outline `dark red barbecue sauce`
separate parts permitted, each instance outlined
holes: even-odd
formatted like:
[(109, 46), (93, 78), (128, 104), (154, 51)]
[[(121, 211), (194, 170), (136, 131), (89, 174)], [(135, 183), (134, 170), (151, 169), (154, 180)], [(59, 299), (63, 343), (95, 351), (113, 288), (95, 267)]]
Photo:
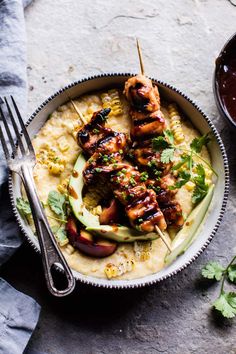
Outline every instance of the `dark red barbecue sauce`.
[(218, 66), (217, 75), (218, 90), (220, 98), (225, 110), (232, 119), (236, 122), (236, 40), (231, 43), (230, 42), (230, 46), (226, 48), (217, 60), (216, 65)]

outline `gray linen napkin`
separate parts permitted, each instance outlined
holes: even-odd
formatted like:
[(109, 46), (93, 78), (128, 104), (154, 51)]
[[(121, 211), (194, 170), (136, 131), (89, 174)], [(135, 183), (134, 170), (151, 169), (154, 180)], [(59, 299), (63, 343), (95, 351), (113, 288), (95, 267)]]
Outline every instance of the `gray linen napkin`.
[[(26, 41), (24, 19), (24, 11), (23, 7), (29, 4), (31, 0), (0, 0), (0, 97), (3, 96), (13, 95), (16, 99), (24, 118), (26, 113), (27, 95), (26, 56)], [(21, 354), (23, 351), (37, 323), (40, 310), (40, 306), (31, 298), (19, 292), (2, 279), (0, 277), (0, 354)], [(7, 172), (2, 150), (0, 148), (0, 265), (4, 263), (15, 251), (21, 245), (22, 240), (11, 209), (7, 183)]]

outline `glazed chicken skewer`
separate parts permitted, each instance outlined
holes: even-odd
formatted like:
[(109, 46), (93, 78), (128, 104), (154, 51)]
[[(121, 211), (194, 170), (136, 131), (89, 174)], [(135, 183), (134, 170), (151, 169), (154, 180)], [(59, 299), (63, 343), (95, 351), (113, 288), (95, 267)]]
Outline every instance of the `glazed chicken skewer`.
[[(71, 102), (80, 119), (84, 125), (87, 124), (87, 123), (83, 115), (78, 108), (74, 102), (70, 99)], [(155, 230), (159, 235), (162, 240), (165, 244), (169, 251), (171, 252), (171, 250), (165, 238), (165, 237), (161, 231), (159, 227), (156, 224), (157, 228), (155, 226)], [(165, 220), (163, 217), (162, 222), (162, 227), (163, 229), (166, 228), (166, 223), (163, 221)], [(143, 186), (142, 184), (141, 189), (144, 190), (145, 188), (144, 184)], [(118, 174), (122, 173), (122, 172), (123, 167), (119, 172), (118, 170)], [(137, 177), (137, 170), (135, 168), (136, 175), (136, 179)], [(154, 199), (153, 191), (152, 193), (151, 192), (152, 196)], [(124, 193), (123, 191), (121, 195), (124, 195)], [(90, 151), (91, 154), (94, 151)], [(87, 169), (87, 173), (89, 170), (90, 169)], [(126, 167), (127, 167), (127, 165), (123, 166)], [(112, 177), (113, 179), (114, 181), (114, 177)], [(158, 208), (156, 204), (157, 210)], [(95, 127), (93, 130), (96, 129)], [(100, 151), (99, 154), (101, 154)], [(107, 168), (106, 171), (108, 170)], [(95, 171), (97, 171), (96, 169)], [(86, 172), (85, 174), (87, 174)], [(133, 180), (132, 178), (131, 180)], [(91, 160), (90, 161), (91, 163)], [(120, 166), (121, 168), (121, 165)], [(132, 211), (131, 212), (132, 214)]]
[(113, 192), (116, 198), (125, 206), (125, 210), (131, 225), (143, 232), (153, 232), (156, 224), (161, 230), (165, 230), (167, 226), (163, 215), (156, 200), (156, 195), (154, 191), (147, 188), (145, 184), (142, 180), (141, 175), (137, 167), (132, 166), (130, 163), (123, 161), (129, 146), (128, 137), (123, 133), (119, 133), (105, 127), (105, 121), (111, 109), (104, 109), (94, 113), (89, 123), (83, 126), (78, 132), (78, 142), (83, 151), (91, 157), (87, 162), (83, 174), (85, 183), (90, 184), (97, 180), (99, 176), (107, 176)]
[(151, 80), (144, 76), (144, 69), (141, 50), (137, 39), (137, 46), (140, 64), (141, 74), (130, 78), (126, 81), (125, 86), (124, 93), (131, 106), (130, 111), (130, 115), (132, 120), (131, 137), (133, 143), (132, 152), (132, 156), (135, 162), (138, 166), (147, 170), (152, 176), (151, 180), (148, 179), (147, 184), (156, 191), (157, 196), (157, 200), (168, 224), (177, 227), (181, 227), (184, 222), (181, 206), (177, 201), (173, 200), (176, 191), (171, 191), (168, 187), (175, 184), (175, 178), (169, 173), (173, 163), (161, 163), (161, 153), (153, 150), (152, 145), (152, 137), (163, 134), (166, 127), (166, 123), (160, 108), (160, 98), (157, 86), (153, 85)]

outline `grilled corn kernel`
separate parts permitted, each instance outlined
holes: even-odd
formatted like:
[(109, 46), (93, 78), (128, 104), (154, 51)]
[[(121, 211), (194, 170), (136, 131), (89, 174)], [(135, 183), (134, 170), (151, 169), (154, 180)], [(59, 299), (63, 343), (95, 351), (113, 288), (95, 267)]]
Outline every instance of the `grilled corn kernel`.
[(94, 112), (93, 108), (90, 106), (89, 108), (88, 106), (87, 113), (88, 115), (92, 115)]
[(48, 165), (48, 169), (50, 173), (54, 175), (58, 175), (62, 173), (63, 172), (65, 167), (64, 166), (64, 165), (58, 163), (50, 162)]
[(203, 168), (205, 169), (205, 174), (206, 178), (207, 178), (211, 179), (213, 174), (212, 170), (211, 170), (207, 168)]
[(143, 241), (137, 241), (135, 242), (134, 243), (134, 248), (135, 260), (143, 262), (149, 259), (150, 257), (150, 252), (152, 248), (152, 242), (148, 241), (147, 242)]
[(58, 145), (61, 152), (64, 152), (68, 150), (69, 149), (69, 145), (64, 136), (62, 136), (58, 141)]
[(110, 279), (113, 277), (112, 272), (112, 268), (115, 266), (110, 265), (112, 266), (107, 265), (104, 270), (105, 274), (109, 280)]
[[(77, 135), (80, 128), (80, 125), (74, 125), (74, 127), (72, 131), (71, 130), (71, 134), (76, 141), (77, 139)], [(84, 118), (87, 120), (87, 119), (85, 116)]]
[(41, 145), (41, 149), (46, 150), (50, 150), (50, 144), (48, 143), (44, 143)]
[(185, 138), (183, 132), (181, 122), (181, 118), (179, 113), (175, 104), (170, 104), (168, 107), (168, 111), (170, 118), (170, 127), (173, 132), (175, 141), (178, 143), (179, 143), (183, 142)]
[(57, 187), (58, 191), (62, 194), (66, 194), (67, 192), (67, 190), (69, 182), (69, 178), (67, 178), (63, 180)]
[(189, 191), (193, 191), (193, 190), (195, 186), (196, 185), (192, 182), (190, 181), (185, 184), (185, 188)]
[(135, 266), (135, 262), (132, 258), (131, 260), (127, 260), (116, 265), (111, 263), (107, 264), (104, 270), (105, 273), (108, 279), (114, 278), (122, 275), (133, 270)]
[(73, 254), (75, 252), (75, 248), (71, 245), (69, 243), (65, 249), (66, 253), (69, 255)]
[(103, 108), (109, 108), (111, 109), (111, 113), (116, 116), (121, 114), (123, 113), (123, 109), (121, 101), (119, 96), (119, 92), (117, 90), (113, 89), (111, 90), (110, 90), (106, 93), (101, 94), (101, 96), (102, 104)]

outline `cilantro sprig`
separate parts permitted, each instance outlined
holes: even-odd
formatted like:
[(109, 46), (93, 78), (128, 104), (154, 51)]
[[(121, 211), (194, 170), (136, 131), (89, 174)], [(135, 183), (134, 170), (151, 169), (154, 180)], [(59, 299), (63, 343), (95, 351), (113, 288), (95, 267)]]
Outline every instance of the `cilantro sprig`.
[(67, 212), (67, 204), (65, 195), (62, 194), (56, 191), (50, 191), (48, 197), (47, 203), (51, 210), (63, 220), (66, 218)]
[[(161, 163), (169, 163), (174, 160), (174, 155), (176, 150), (183, 151), (183, 152), (180, 156), (180, 161), (175, 165), (172, 168), (173, 171), (178, 171), (178, 179), (174, 186), (168, 187), (173, 190), (180, 188), (184, 185), (191, 180), (195, 185), (192, 197), (193, 204), (197, 204), (204, 198), (207, 193), (209, 187), (206, 182), (205, 175), (205, 171), (203, 165), (201, 164), (196, 165), (195, 173), (192, 172), (194, 162), (192, 157), (196, 156), (205, 164), (217, 175), (216, 173), (207, 161), (204, 160), (199, 154), (202, 150), (203, 146), (206, 146), (210, 140), (209, 132), (206, 134), (198, 138), (193, 139), (190, 145), (190, 149), (186, 149), (183, 147), (174, 145), (174, 138), (173, 133), (169, 130), (164, 131), (164, 136), (155, 137), (152, 141), (152, 146), (154, 151), (160, 151), (161, 155)], [(180, 170), (183, 166), (185, 170)]]
[(227, 266), (223, 267), (219, 262), (213, 261), (210, 262), (205, 265), (201, 272), (203, 277), (209, 279), (215, 280), (221, 282), (220, 292), (218, 297), (213, 303), (213, 307), (222, 314), (225, 318), (232, 318), (236, 316), (236, 291), (228, 291), (230, 292), (225, 291), (225, 284), (226, 280), (232, 284), (236, 284), (236, 256), (234, 256)]

